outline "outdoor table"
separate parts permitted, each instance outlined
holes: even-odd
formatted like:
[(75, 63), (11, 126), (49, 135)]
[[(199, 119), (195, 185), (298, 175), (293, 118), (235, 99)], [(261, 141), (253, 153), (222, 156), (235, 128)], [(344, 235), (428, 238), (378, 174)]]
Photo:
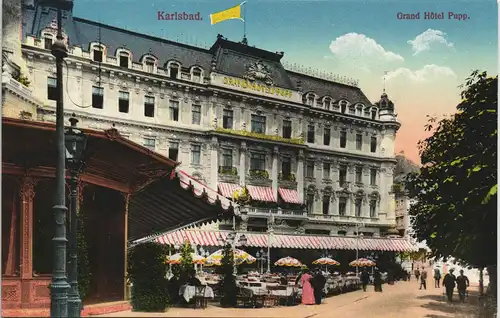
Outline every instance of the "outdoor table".
[[(188, 302), (194, 297), (196, 292), (196, 288), (195, 286), (187, 285), (182, 285), (179, 290), (179, 295), (184, 297), (187, 303)], [(205, 286), (205, 293), (204, 297), (207, 298), (214, 298), (214, 293), (212, 288), (208, 286)]]

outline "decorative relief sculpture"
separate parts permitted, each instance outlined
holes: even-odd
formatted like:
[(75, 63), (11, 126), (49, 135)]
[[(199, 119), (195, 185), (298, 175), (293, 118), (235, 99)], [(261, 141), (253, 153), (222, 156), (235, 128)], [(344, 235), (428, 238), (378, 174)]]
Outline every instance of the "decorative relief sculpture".
[(250, 64), (246, 65), (246, 73), (244, 76), (244, 78), (250, 81), (260, 81), (266, 84), (267, 85), (273, 85), (273, 78), (271, 77), (271, 73), (267, 66), (263, 64), (264, 63), (260, 60), (255, 63)]

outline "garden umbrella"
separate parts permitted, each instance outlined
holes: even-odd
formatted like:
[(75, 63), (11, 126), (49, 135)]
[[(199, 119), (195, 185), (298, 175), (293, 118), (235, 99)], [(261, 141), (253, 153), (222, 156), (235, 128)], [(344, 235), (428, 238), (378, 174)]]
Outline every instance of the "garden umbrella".
[(352, 267), (372, 267), (376, 266), (376, 263), (374, 261), (364, 258), (360, 258), (358, 259), (353, 261), (348, 264)]
[(333, 259), (326, 257), (322, 257), (312, 262), (312, 264), (317, 265), (339, 265), (341, 264), (337, 261)]
[[(234, 261), (236, 265), (240, 265), (244, 262), (251, 264), (255, 262), (256, 258), (244, 251), (239, 249), (235, 249), (234, 252)], [(223, 257), (223, 249), (220, 249), (209, 256), (207, 257), (206, 262), (209, 266), (216, 265), (220, 265)]]
[(300, 267), (304, 265), (301, 262), (294, 258), (290, 257), (286, 257), (278, 260), (273, 264), (276, 266), (297, 267)]
[[(182, 254), (181, 256), (180, 252), (169, 257), (167, 257), (167, 263), (172, 264), (180, 264), (182, 259)], [(193, 259), (193, 264), (202, 264), (205, 262), (205, 258), (202, 257), (202, 256), (192, 253), (191, 252), (192, 261)]]

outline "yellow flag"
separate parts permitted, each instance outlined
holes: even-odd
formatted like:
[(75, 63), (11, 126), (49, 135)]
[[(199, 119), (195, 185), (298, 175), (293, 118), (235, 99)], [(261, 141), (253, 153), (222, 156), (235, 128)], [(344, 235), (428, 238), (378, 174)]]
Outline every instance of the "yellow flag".
[(231, 19), (239, 19), (243, 21), (244, 21), (241, 14), (241, 6), (247, 1), (245, 1), (240, 4), (228, 9), (218, 12), (214, 13), (210, 15), (210, 19), (211, 25), (213, 25), (220, 22)]

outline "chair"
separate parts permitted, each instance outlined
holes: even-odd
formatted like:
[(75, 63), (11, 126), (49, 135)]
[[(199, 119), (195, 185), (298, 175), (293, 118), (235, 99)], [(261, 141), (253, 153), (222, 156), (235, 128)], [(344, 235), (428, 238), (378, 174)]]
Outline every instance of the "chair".
[(208, 302), (207, 298), (205, 297), (206, 287), (207, 286), (196, 286), (195, 289), (195, 294), (193, 298), (194, 300), (194, 309), (196, 309), (199, 305), (199, 308), (203, 308), (203, 309), (207, 308)]
[(249, 307), (254, 307), (255, 305), (254, 303), (253, 294), (251, 290), (243, 288), (238, 288), (237, 300), (237, 304), (238, 306)]

